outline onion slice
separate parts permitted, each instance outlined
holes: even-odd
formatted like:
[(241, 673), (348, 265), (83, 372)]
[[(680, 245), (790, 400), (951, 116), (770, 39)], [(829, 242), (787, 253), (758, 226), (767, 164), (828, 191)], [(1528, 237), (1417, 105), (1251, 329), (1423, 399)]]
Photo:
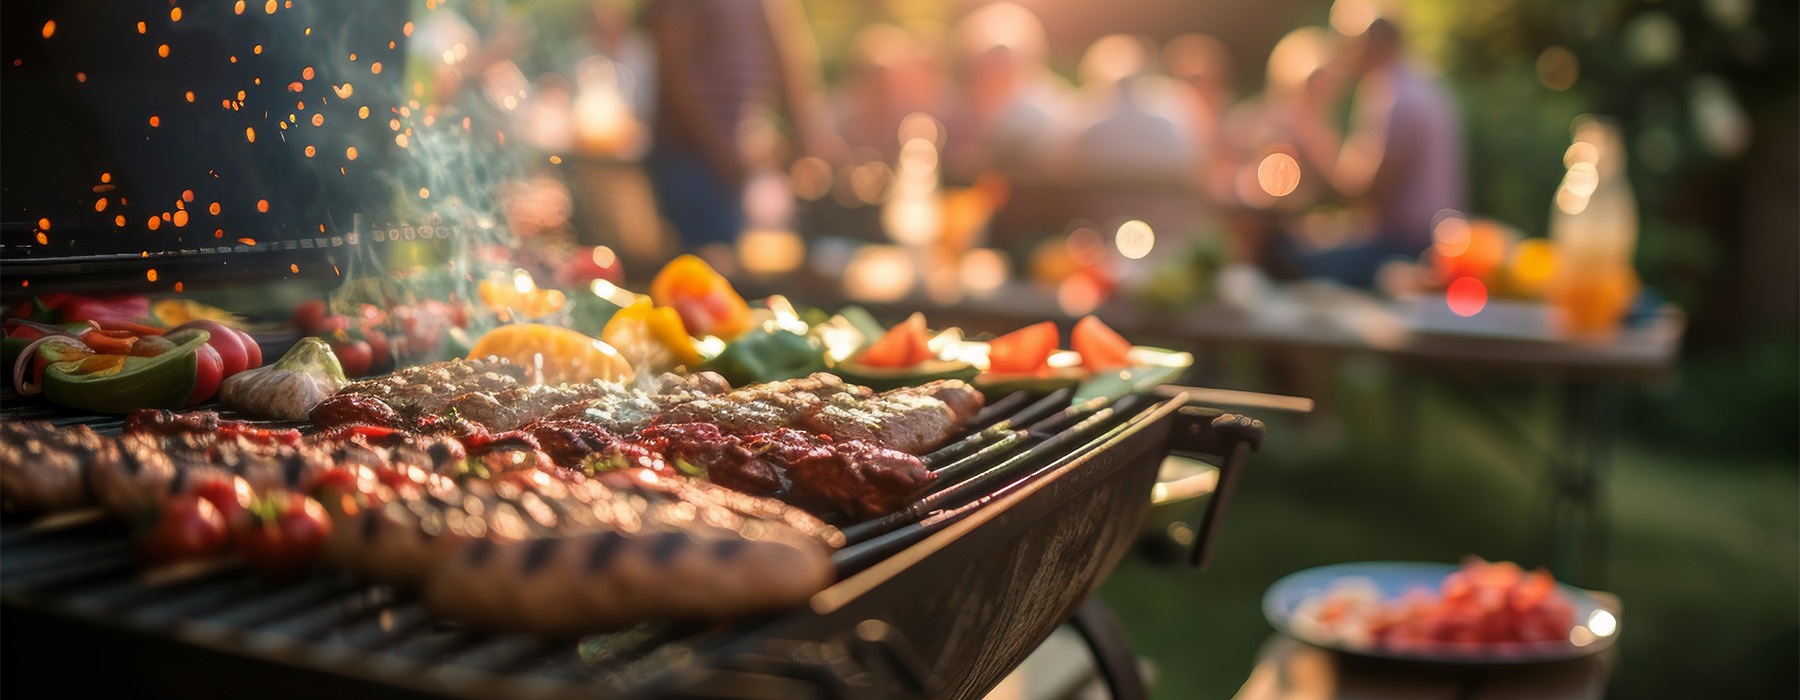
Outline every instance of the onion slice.
[(18, 394), (27, 396), (41, 393), (42, 387), (27, 381), (37, 351), (40, 345), (53, 339), (66, 338), (65, 342), (85, 352), (93, 351), (77, 337), (59, 330), (58, 335), (48, 335), (34, 340), (23, 349), (15, 362), (13, 370), (13, 382)]

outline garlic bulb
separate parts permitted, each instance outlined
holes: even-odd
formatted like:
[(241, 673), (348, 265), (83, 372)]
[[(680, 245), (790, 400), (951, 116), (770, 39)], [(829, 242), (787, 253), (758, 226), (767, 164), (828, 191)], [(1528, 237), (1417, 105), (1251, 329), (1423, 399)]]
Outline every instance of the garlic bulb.
[(237, 411), (258, 418), (288, 420), (306, 420), (311, 409), (348, 383), (340, 363), (325, 341), (309, 337), (298, 342), (274, 364), (241, 372), (226, 379), (219, 390), (222, 403)]

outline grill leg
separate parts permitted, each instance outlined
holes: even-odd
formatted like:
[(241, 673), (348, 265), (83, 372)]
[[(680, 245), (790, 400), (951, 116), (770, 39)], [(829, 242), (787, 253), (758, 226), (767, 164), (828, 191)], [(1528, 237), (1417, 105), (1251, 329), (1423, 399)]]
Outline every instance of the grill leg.
[(1140, 672), (1137, 658), (1117, 619), (1098, 597), (1090, 596), (1081, 605), (1069, 622), (1088, 644), (1111, 697), (1115, 700), (1147, 700), (1148, 690)]

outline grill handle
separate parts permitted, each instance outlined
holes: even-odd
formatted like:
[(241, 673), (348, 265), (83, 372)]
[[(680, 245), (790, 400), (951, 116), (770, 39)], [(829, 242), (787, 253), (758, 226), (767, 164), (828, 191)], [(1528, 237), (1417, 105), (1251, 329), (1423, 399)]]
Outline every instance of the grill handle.
[(1233, 494), (1242, 469), (1250, 454), (1260, 448), (1265, 432), (1264, 424), (1256, 419), (1211, 408), (1188, 406), (1178, 410), (1179, 417), (1171, 443), (1170, 453), (1217, 463), (1219, 471), (1217, 486), (1202, 516), (1189, 559), (1192, 566), (1205, 570), (1210, 562), (1214, 543)]

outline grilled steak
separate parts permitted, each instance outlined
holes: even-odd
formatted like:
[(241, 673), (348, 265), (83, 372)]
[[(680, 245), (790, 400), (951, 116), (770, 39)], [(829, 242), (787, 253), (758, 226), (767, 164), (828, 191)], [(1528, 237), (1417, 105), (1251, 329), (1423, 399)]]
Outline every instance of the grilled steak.
[[(495, 431), (511, 430), (551, 415), (563, 407), (616, 395), (639, 391), (619, 383), (596, 380), (591, 382), (553, 386), (522, 386), (500, 392), (474, 391), (460, 395), (449, 402), (447, 408), (454, 411), (459, 418)], [(730, 389), (721, 376), (709, 371), (687, 376), (666, 374), (656, 379), (654, 392), (644, 392), (658, 397), (658, 403), (669, 405), (697, 397), (722, 393)]]
[(859, 440), (908, 453), (923, 454), (947, 441), (982, 405), (982, 394), (961, 380), (939, 380), (923, 386), (876, 394), (866, 388), (847, 384), (833, 374), (815, 374), (807, 378), (752, 386), (713, 397), (702, 398), (673, 406), (656, 417), (655, 423), (715, 423), (729, 434), (760, 434), (784, 428), (801, 428), (842, 440)]
[(333, 396), (350, 394), (371, 396), (380, 399), (403, 417), (413, 417), (440, 412), (452, 398), (468, 392), (502, 392), (524, 384), (526, 377), (525, 369), (498, 357), (482, 360), (449, 360), (406, 369), (385, 376), (352, 382)]

